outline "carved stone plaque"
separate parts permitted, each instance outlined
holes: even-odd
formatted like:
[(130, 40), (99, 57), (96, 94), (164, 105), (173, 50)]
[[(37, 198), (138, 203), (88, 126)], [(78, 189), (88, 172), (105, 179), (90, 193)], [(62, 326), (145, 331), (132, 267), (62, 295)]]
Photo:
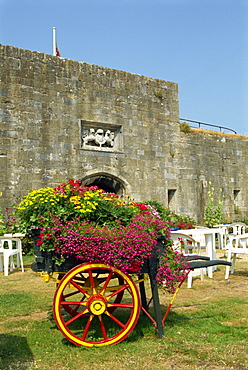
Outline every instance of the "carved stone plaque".
[(120, 142), (121, 144), (121, 126), (113, 125), (109, 125), (91, 122), (81, 121), (81, 138), (82, 148), (101, 149), (113, 149), (117, 150), (121, 148)]

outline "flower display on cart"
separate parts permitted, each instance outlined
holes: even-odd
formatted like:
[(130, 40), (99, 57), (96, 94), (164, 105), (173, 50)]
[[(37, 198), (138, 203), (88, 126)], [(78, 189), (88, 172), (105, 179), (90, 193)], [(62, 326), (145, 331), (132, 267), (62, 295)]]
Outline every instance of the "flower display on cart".
[(68, 258), (72, 256), (83, 262), (101, 262), (119, 269), (125, 273), (137, 273), (147, 259), (151, 257), (153, 249), (157, 244), (158, 235), (164, 235), (164, 251), (160, 252), (157, 280), (162, 285), (170, 292), (174, 292), (178, 282), (182, 281), (187, 271), (187, 264), (181, 254), (172, 249), (168, 224), (163, 221), (154, 207), (149, 204), (120, 199), (116, 194), (108, 193), (95, 186), (87, 187), (81, 185), (81, 181), (70, 179), (67, 183), (63, 183), (54, 189), (48, 187), (31, 191), (23, 199), (16, 209), (16, 214), (19, 218), (19, 226), (22, 231), (27, 231), (32, 225), (41, 229), (39, 242), (41, 250), (52, 251), (57, 265), (61, 264)]

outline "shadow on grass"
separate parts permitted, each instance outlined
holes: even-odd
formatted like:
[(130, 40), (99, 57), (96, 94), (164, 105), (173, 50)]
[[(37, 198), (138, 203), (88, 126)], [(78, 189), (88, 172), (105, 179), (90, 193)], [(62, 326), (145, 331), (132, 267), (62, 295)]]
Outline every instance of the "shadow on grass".
[(230, 273), (229, 276), (229, 280), (230, 278), (230, 277), (234, 276), (247, 277), (248, 277), (248, 269), (240, 270), (237, 269), (236, 271), (236, 268), (233, 274)]
[(34, 358), (32, 352), (29, 347), (26, 338), (19, 336), (7, 334), (0, 334), (0, 369), (3, 370), (11, 369), (15, 370), (22, 369), (22, 370), (26, 369), (30, 369), (34, 362)]
[[(141, 316), (136, 326), (135, 327), (124, 340), (123, 342), (128, 343), (132, 343), (137, 342), (141, 339), (149, 332), (151, 337), (151, 335), (153, 335), (155, 340), (157, 338), (156, 331), (152, 323), (147, 317), (143, 317)], [(64, 346), (69, 347), (77, 347), (67, 339), (66, 338), (62, 338), (61, 342)], [(88, 348), (86, 347), (80, 347), (83, 349), (88, 350)]]
[(24, 259), (23, 257), (24, 269), (32, 268), (31, 267), (31, 265), (34, 261), (34, 256), (32, 255), (26, 255)]
[[(155, 327), (154, 323), (141, 311), (139, 319), (135, 327), (124, 340), (125, 343), (132, 343), (137, 342), (141, 339), (145, 337), (154, 338), (154, 341), (158, 339), (157, 333), (157, 329)], [(171, 311), (168, 316), (165, 322), (164, 332), (166, 333), (166, 328), (172, 328), (180, 323), (193, 319), (186, 314)], [(67, 339), (62, 337), (61, 340), (62, 345), (72, 347), (77, 347)], [(51, 311), (49, 319), (53, 325), (49, 328), (52, 330), (59, 330), (56, 325)], [(162, 318), (166, 311), (167, 307), (161, 304), (161, 310)], [(155, 318), (153, 308), (148, 311), (152, 317)], [(209, 316), (199, 317), (199, 321), (200, 320), (209, 318)], [(119, 319), (122, 320), (124, 316), (119, 316)], [(84, 347), (87, 351), (88, 348), (82, 346), (82, 350)], [(198, 319), (197, 317), (194, 317), (194, 321)], [(108, 329), (110, 327), (105, 327)], [(98, 340), (96, 335), (96, 340)]]

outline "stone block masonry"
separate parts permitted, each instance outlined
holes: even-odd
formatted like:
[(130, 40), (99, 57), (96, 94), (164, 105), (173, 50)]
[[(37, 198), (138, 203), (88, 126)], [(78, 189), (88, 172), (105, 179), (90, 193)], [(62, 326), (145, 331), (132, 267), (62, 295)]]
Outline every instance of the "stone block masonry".
[(53, 187), (70, 178), (81, 179), (86, 186), (94, 184), (122, 195), (129, 194), (137, 201), (150, 199), (157, 200), (178, 213), (194, 217), (200, 224), (203, 220), (203, 214), (210, 180), (217, 196), (220, 188), (224, 197), (224, 206), (229, 219), (247, 214), (248, 192), (248, 138), (239, 136), (202, 133), (194, 130), (189, 133), (180, 132), (179, 117), (178, 87), (175, 83), (61, 58), (8, 46), (0, 45), (0, 189), (3, 193), (2, 202), (3, 209), (10, 206), (30, 190), (46, 186)]

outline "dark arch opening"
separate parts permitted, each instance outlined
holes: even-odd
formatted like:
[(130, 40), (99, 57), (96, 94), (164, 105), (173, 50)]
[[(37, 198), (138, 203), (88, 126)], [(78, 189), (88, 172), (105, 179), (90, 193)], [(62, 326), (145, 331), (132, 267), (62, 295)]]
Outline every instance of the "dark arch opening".
[(124, 187), (123, 187), (122, 183), (112, 177), (100, 174), (88, 177), (84, 179), (82, 179), (82, 185), (87, 186), (96, 186), (102, 189), (107, 192), (112, 193), (118, 194), (119, 195), (123, 195), (124, 191)]

